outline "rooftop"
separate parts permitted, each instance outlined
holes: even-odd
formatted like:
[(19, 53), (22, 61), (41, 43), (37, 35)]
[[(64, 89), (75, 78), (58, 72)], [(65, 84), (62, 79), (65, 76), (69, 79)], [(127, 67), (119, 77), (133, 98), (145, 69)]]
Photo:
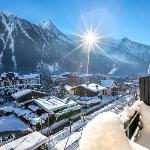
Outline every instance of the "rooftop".
[(108, 87), (112, 87), (114, 82), (114, 80), (101, 80), (101, 86)]
[(41, 145), (47, 142), (48, 140), (49, 139), (40, 133), (38, 132), (34, 132), (32, 133), (31, 133), (25, 136), (11, 142), (2, 146), (3, 147), (0, 147), (1, 150), (8, 150), (12, 149), (19, 150), (25, 149), (23, 150), (33, 150), (37, 148)]
[(16, 131), (27, 131), (27, 130), (31, 131), (31, 129), (24, 123), (14, 115), (8, 115), (10, 116), (6, 116), (0, 117), (0, 132), (3, 133), (1, 132)]
[(54, 97), (48, 97), (50, 98), (46, 98), (38, 99), (34, 100), (36, 104), (37, 104), (42, 107), (45, 111), (49, 112), (54, 111), (61, 108), (68, 106), (67, 105), (58, 99)]
[[(92, 83), (90, 84), (82, 84), (78, 86), (82, 87), (94, 92), (98, 92), (102, 90), (103, 90), (107, 89), (105, 87), (98, 84)], [(79, 87), (77, 86), (72, 88), (72, 89), (77, 88), (75, 87)]]
[(19, 91), (16, 93), (12, 94), (12, 97), (16, 99), (25, 95), (31, 92), (33, 90), (29, 89), (26, 89)]

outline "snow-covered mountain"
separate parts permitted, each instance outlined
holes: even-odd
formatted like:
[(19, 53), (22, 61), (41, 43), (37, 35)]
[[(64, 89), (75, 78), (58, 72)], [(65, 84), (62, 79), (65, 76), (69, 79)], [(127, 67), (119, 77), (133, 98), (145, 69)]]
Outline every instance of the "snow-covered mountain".
[[(104, 73), (110, 73), (108, 72), (112, 70), (110, 69), (116, 68), (115, 74), (118, 75), (130, 75), (134, 74), (134, 75), (139, 73), (140, 74), (147, 73), (147, 69), (149, 64), (150, 64), (150, 46), (141, 43), (135, 42), (131, 40), (126, 37), (123, 38), (118, 40), (108, 37), (104, 37), (99, 40), (99, 47), (101, 48), (95, 48), (94, 52), (91, 51), (91, 55), (90, 60), (91, 60), (90, 67), (91, 65), (90, 69), (92, 72), (98, 70)], [(70, 35), (70, 38), (74, 39), (76, 41), (79, 39), (73, 35)]]
[[(80, 71), (85, 72), (87, 63), (87, 57), (84, 51), (78, 50), (73, 53), (70, 52), (77, 46), (75, 40), (77, 38), (72, 38), (71, 36), (67, 36), (60, 31), (50, 20), (41, 22), (37, 25), (30, 22), (24, 19), (15, 16), (15, 15), (1, 11), (0, 14), (0, 72), (4, 71), (31, 72), (48, 72), (61, 71), (59, 72), (68, 71)], [(119, 75), (130, 74), (142, 73), (147, 71), (148, 64), (150, 63), (150, 46), (131, 41), (127, 38), (116, 40), (112, 38), (102, 38), (99, 43), (101, 50), (96, 49), (95, 52), (91, 52), (90, 56), (89, 71), (94, 73), (95, 72), (109, 73), (114, 66), (119, 69), (116, 69)]]
[(100, 44), (101, 47), (105, 50), (108, 55), (107, 57), (111, 57), (109, 58), (114, 61), (115, 66), (118, 66), (119, 70), (117, 71), (121, 70), (122, 74), (124, 71), (124, 74), (130, 74), (145, 73), (147, 72), (148, 64), (150, 64), (150, 46), (146, 45), (136, 42), (132, 41), (126, 37), (120, 40), (116, 40), (108, 38), (106, 39), (101, 39)]
[(66, 59), (62, 61), (60, 59), (74, 48), (73, 42), (66, 36), (56, 28), (56, 27), (52, 22), (48, 21), (41, 23), (38, 25), (36, 25), (26, 20), (19, 18), (12, 14), (5, 12), (0, 11), (0, 70), (3, 71), (9, 71), (28, 72), (32, 72), (40, 70), (53, 71), (60, 69), (58, 70), (65, 70), (65, 68), (72, 69), (73, 69), (73, 67), (67, 64), (71, 64), (71, 62), (68, 63), (69, 59)]

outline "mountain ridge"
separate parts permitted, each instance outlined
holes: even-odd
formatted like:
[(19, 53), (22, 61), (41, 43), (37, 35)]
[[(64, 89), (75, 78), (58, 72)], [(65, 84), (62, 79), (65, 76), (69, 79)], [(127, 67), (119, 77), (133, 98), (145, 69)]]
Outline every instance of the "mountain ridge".
[[(35, 24), (14, 15), (13, 14), (0, 11), (0, 71), (3, 72), (11, 71), (24, 72), (56, 73), (60, 72), (69, 71), (86, 72), (87, 57), (82, 48), (80, 50), (76, 50), (74, 53), (70, 53), (78, 46), (76, 40), (71, 37), (64, 34), (53, 24), (51, 20), (45, 21), (38, 24)], [(150, 46), (137, 42), (135, 42), (126, 37), (119, 40), (114, 39), (109, 37), (105, 37), (100, 39), (99, 45), (103, 51), (96, 49), (96, 55), (91, 51), (90, 57), (89, 72), (94, 73), (100, 72), (103, 73), (109, 73), (113, 66), (116, 66), (117, 68), (118, 75), (138, 73), (146, 73), (148, 65), (150, 64)], [(71, 54), (67, 57), (64, 57), (69, 54)]]

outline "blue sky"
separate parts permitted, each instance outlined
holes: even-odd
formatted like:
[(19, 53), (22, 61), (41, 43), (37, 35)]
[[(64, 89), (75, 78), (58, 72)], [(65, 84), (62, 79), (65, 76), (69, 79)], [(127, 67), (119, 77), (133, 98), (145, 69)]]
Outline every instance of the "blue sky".
[(66, 33), (71, 32), (78, 32), (81, 25), (82, 27), (83, 21), (81, 18), (85, 19), (86, 24), (92, 23), (94, 27), (98, 25), (100, 30), (101, 34), (115, 38), (119, 39), (125, 37), (125, 36), (135, 41), (148, 44), (150, 45), (150, 0), (0, 0), (0, 10), (8, 11), (13, 13), (20, 17), (24, 18), (37, 24), (44, 20), (51, 19), (57, 27), (61, 30)]

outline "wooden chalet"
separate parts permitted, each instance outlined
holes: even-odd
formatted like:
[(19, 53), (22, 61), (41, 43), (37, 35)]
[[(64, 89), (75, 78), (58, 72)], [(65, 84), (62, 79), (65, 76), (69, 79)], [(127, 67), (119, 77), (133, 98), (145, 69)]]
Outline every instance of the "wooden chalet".
[(29, 89), (24, 89), (26, 90), (22, 90), (18, 92), (11, 95), (12, 99), (18, 107), (19, 106), (26, 104), (24, 103), (28, 103), (28, 102), (33, 100), (34, 99), (41, 98), (46, 96), (48, 95), (44, 92), (37, 91)]
[(112, 95), (113, 96), (118, 95), (118, 85), (116, 81), (112, 80), (101, 80), (100, 83), (100, 85), (107, 88), (105, 95)]
[(95, 83), (91, 84), (82, 84), (78, 86), (74, 87), (71, 89), (74, 93), (74, 95), (84, 96), (91, 97), (95, 96), (102, 95), (105, 93), (106, 88), (101, 86), (97, 84), (93, 84)]

